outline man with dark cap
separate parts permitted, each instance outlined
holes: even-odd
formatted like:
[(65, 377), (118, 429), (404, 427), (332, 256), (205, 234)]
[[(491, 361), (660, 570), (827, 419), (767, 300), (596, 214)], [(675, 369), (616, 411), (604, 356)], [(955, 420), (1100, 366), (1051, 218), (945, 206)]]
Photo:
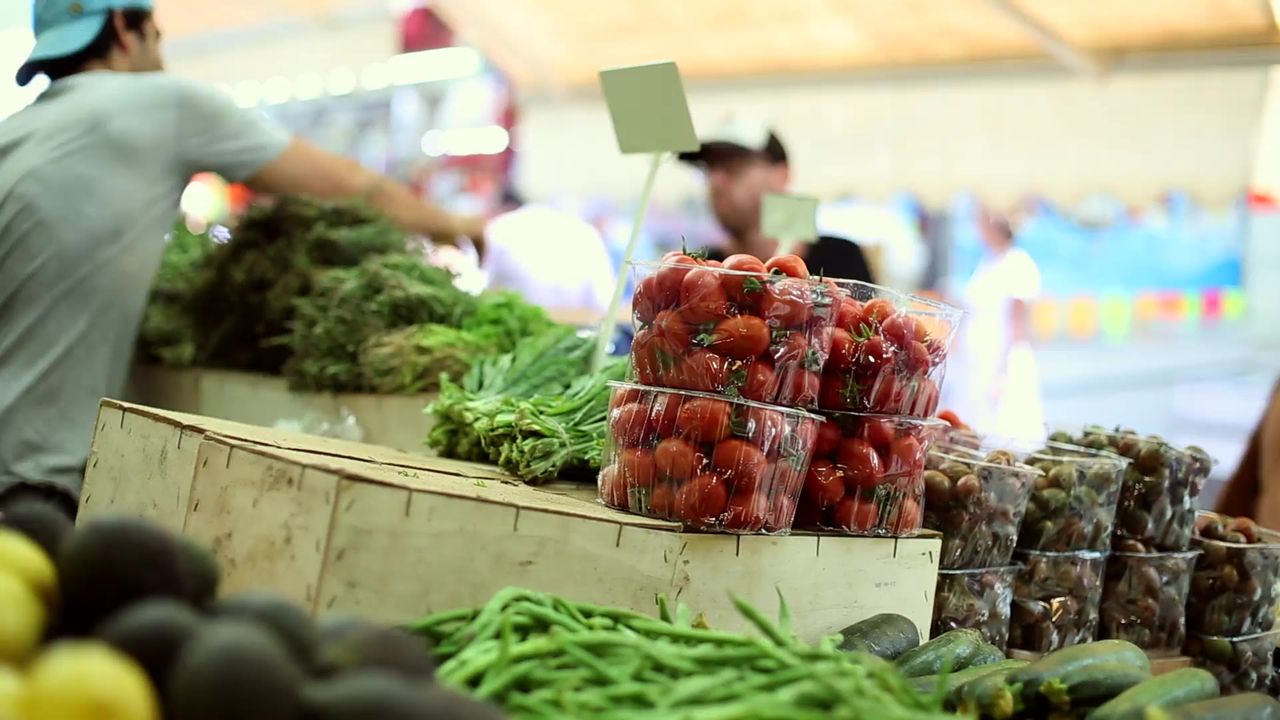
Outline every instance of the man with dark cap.
[[(730, 236), (730, 253), (746, 253), (765, 260), (777, 253), (778, 239), (763, 237), (761, 225), (761, 208), (765, 194), (785, 192), (790, 182), (790, 169), (785, 148), (775, 133), (766, 126), (742, 119), (731, 119), (702, 141), (699, 151), (680, 154), (680, 159), (701, 167), (706, 173), (711, 207), (717, 219)], [(823, 236), (795, 250), (804, 257), (811, 272), (829, 277), (872, 282), (872, 274), (861, 248), (853, 242), (842, 238)], [(709, 254), (712, 259), (723, 259), (724, 254), (713, 251)]]

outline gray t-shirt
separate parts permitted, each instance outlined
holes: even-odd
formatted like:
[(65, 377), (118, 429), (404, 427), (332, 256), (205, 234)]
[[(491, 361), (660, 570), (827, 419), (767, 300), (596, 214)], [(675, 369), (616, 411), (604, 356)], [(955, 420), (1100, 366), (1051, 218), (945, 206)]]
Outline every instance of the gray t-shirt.
[(290, 142), (288, 134), (255, 113), (242, 110), (217, 90), (158, 73), (119, 73), (98, 70), (56, 81), (34, 104), (0, 123), (0, 493), (16, 482), (58, 486), (78, 495), (100, 398), (121, 396), (126, 382), (132, 351), (165, 237), (175, 221), (180, 195), (194, 173), (214, 171), (233, 181), (244, 180), (278, 157)]

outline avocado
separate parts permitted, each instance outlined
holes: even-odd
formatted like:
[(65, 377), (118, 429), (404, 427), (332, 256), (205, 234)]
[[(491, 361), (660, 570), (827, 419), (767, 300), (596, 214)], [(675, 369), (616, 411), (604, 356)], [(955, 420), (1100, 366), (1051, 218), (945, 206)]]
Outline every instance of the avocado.
[(277, 595), (261, 592), (242, 594), (218, 600), (211, 607), (215, 616), (233, 618), (257, 623), (274, 634), (289, 650), (301, 668), (311, 668), (315, 663), (319, 641), (319, 634), (309, 615), (299, 607)]
[(57, 558), (64, 542), (71, 534), (74, 528), (73, 522), (66, 514), (50, 504), (36, 501), (14, 502), (0, 513), (0, 527), (9, 527), (25, 534), (38, 544), (52, 558)]
[(392, 628), (345, 616), (330, 616), (321, 620), (319, 657), (321, 669), (326, 672), (339, 672), (355, 669), (382, 669), (411, 680), (431, 680), (434, 676), (435, 666), (429, 641), (396, 628)]
[(184, 597), (193, 607), (204, 609), (215, 599), (220, 580), (220, 569), (214, 556), (208, 549), (186, 538), (178, 537), (180, 550), (179, 561), (181, 573), (183, 577)]
[(94, 520), (77, 529), (65, 542), (57, 562), (63, 595), (62, 630), (70, 634), (88, 634), (102, 622), (123, 608), (137, 601), (152, 598), (186, 599), (190, 596), (184, 546), (174, 535), (151, 523), (137, 518), (114, 517)]
[(166, 687), (171, 668), (187, 644), (201, 630), (202, 618), (193, 609), (181, 602), (170, 599), (152, 599), (133, 604), (117, 613), (100, 626), (95, 633), (97, 637), (133, 658), (147, 673), (156, 688)]
[(237, 619), (217, 619), (209, 622), (186, 646), (172, 670), (167, 688), (167, 720), (295, 720), (299, 714), (304, 676), (289, 652), (273, 633), (257, 624)]
[(380, 720), (502, 720), (502, 713), (489, 705), (446, 690), (419, 685), (386, 671), (376, 670), (355, 670), (308, 686), (304, 692), (304, 720), (367, 720), (373, 718)]

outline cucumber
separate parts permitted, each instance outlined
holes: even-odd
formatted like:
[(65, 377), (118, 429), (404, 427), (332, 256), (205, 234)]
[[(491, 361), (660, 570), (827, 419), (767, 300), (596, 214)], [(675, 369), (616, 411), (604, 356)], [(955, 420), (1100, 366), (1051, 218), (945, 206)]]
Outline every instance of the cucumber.
[(1007, 720), (1023, 709), (1021, 698), (1021, 685), (1009, 685), (1008, 680), (1010, 675), (1021, 668), (1011, 667), (990, 673), (962, 685), (956, 690), (958, 710), (968, 715), (996, 720)]
[(896, 661), (899, 670), (908, 677), (916, 677), (940, 673), (944, 668), (955, 671), (968, 667), (972, 660), (987, 644), (979, 632), (972, 629), (956, 629), (943, 634), (899, 656)]
[(1076, 666), (1042, 683), (1038, 690), (1039, 694), (1050, 702), (1054, 708), (1061, 710), (1094, 706), (1111, 699), (1123, 692), (1152, 678), (1149, 670), (1132, 664), (1115, 662), (1101, 662)]
[(1002, 662), (1007, 659), (1005, 652), (994, 645), (986, 644), (984, 647), (980, 648), (970, 661), (969, 667), (989, 665)]
[(1147, 680), (1125, 691), (1089, 714), (1085, 720), (1143, 720), (1146, 708), (1165, 708), (1213, 698), (1219, 696), (1219, 683), (1212, 674), (1202, 669), (1189, 667), (1176, 670)]
[(910, 685), (920, 693), (927, 694), (934, 692), (941, 686), (944, 699), (948, 705), (953, 707), (959, 702), (959, 689), (967, 683), (992, 673), (1011, 670), (1026, 665), (1026, 661), (1007, 659), (1001, 662), (970, 667), (960, 671), (936, 675), (922, 676), (911, 680)]
[(920, 637), (915, 623), (903, 616), (890, 613), (879, 614), (850, 626), (840, 631), (842, 639), (839, 649), (845, 651), (860, 651), (891, 660), (920, 645)]
[(1037, 694), (1041, 686), (1049, 680), (1088, 665), (1103, 663), (1127, 664), (1150, 672), (1150, 662), (1145, 652), (1132, 643), (1121, 640), (1102, 640), (1094, 642), (1065, 648), (1046, 655), (1010, 675), (1009, 683), (1021, 685), (1025, 699), (1030, 700)]
[(1200, 701), (1169, 708), (1151, 707), (1145, 713), (1143, 720), (1280, 720), (1280, 702), (1264, 694), (1254, 692)]

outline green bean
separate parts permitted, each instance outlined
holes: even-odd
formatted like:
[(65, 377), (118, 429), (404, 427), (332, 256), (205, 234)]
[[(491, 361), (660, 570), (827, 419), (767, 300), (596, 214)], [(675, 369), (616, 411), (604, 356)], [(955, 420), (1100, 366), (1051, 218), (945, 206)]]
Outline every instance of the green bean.
[(794, 638), (785, 634), (777, 628), (757, 610), (739, 597), (732, 596), (731, 599), (735, 607), (744, 618), (753, 625), (763, 634), (779, 646), (790, 646), (796, 643)]

